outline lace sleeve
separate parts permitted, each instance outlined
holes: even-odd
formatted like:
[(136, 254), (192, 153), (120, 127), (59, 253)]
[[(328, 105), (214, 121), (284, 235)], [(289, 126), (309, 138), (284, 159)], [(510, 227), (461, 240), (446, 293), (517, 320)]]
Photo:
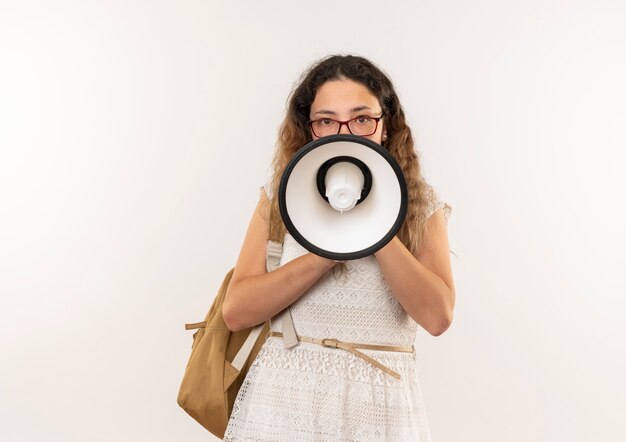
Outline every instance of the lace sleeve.
[(426, 212), (426, 217), (429, 218), (438, 210), (443, 207), (443, 212), (446, 223), (448, 222), (452, 209), (451, 205), (439, 199), (439, 197), (437, 193), (432, 186), (429, 186), (427, 190), (428, 206)]

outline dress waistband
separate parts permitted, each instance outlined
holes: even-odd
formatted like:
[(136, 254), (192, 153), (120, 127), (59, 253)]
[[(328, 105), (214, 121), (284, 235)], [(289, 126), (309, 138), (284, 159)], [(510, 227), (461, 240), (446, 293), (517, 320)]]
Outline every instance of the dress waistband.
[[(405, 352), (410, 353), (414, 353), (414, 347), (387, 345), (356, 343), (327, 338), (321, 339), (303, 336), (298, 336), (299, 341), (307, 342), (316, 344), (331, 348), (340, 348), (350, 352), (373, 365), (397, 379), (400, 379), (400, 374), (390, 369), (366, 354), (357, 350), (357, 348), (384, 351)], [(272, 331), (267, 336), (281, 337), (284, 335), (280, 332)]]

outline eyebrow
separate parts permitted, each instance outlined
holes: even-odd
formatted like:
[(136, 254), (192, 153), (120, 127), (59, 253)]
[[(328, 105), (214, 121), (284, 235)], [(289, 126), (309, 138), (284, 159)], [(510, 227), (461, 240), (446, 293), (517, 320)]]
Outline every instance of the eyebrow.
[[(321, 114), (326, 115), (336, 115), (336, 112), (329, 110), (323, 109), (314, 113), (313, 115)], [(351, 109), (350, 112), (358, 112), (364, 110), (373, 110), (369, 107), (364, 105), (362, 106), (358, 106), (354, 108)]]

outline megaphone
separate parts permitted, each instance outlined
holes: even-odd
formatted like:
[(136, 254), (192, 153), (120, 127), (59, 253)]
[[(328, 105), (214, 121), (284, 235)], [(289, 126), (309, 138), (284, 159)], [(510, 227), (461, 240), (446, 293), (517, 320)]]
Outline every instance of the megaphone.
[(336, 260), (349, 260), (358, 259), (372, 254), (386, 245), (398, 232), (406, 215), (408, 200), (408, 191), (401, 168), (387, 150), (369, 139), (353, 135), (339, 134), (321, 138), (310, 142), (298, 150), (286, 167), (281, 178), (278, 194), (279, 209), (286, 229), (297, 242), (310, 252), (323, 257)]

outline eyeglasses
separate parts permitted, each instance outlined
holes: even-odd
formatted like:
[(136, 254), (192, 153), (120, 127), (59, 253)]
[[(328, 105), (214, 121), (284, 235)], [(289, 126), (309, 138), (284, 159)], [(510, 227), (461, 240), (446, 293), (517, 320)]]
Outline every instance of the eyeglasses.
[(309, 121), (310, 128), (316, 137), (322, 137), (339, 134), (341, 127), (345, 124), (351, 134), (361, 136), (368, 136), (372, 135), (376, 132), (379, 120), (383, 118), (382, 114), (378, 117), (373, 117), (362, 115), (346, 121), (340, 121), (329, 118), (325, 118)]

